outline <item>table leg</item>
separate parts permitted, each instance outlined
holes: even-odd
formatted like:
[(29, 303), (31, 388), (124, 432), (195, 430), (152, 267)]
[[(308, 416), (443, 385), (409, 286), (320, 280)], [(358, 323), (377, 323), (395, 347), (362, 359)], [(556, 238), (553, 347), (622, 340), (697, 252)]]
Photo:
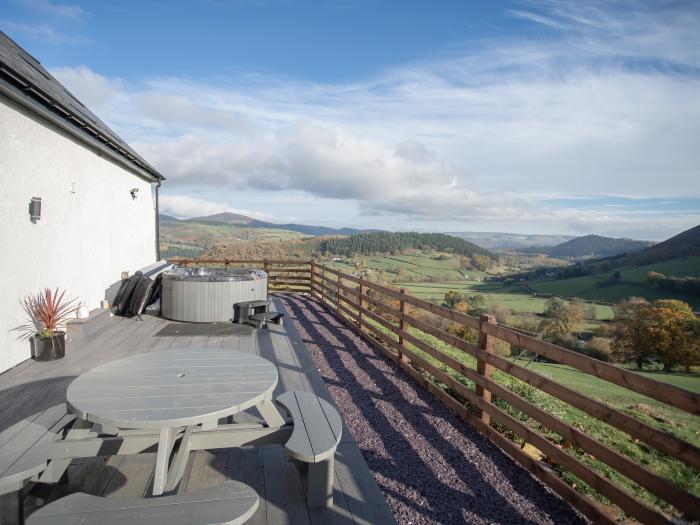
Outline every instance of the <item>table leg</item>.
[[(39, 476), (39, 481), (43, 483), (58, 483), (67, 469), (72, 459), (70, 458), (61, 458), (59, 459), (52, 459), (48, 464), (47, 469)], [(68, 440), (86, 438), (97, 437), (97, 433), (93, 431), (93, 423), (77, 418), (73, 425), (67, 433), (65, 439)]]
[(172, 463), (170, 467), (170, 471), (167, 477), (167, 482), (165, 487), (166, 491), (173, 491), (181, 479), (184, 473), (191, 446), (191, 436), (195, 426), (188, 426), (185, 430), (184, 434), (180, 441), (179, 446)]
[(170, 428), (165, 428), (160, 430), (160, 436), (158, 445), (156, 463), (153, 486), (153, 495), (157, 496), (162, 494), (164, 490), (168, 472), (168, 468), (169, 458), (173, 441), (174, 429)]
[(269, 427), (279, 427), (285, 425), (286, 422), (274, 405), (271, 400), (265, 400), (256, 406), (256, 407), (265, 421)]

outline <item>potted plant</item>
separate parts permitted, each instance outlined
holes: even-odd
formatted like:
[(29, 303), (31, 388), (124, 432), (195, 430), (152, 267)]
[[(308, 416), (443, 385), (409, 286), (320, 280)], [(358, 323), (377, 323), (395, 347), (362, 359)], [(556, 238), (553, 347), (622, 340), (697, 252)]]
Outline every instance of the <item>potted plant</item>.
[(58, 288), (53, 292), (47, 288), (43, 292), (39, 292), (36, 296), (28, 294), (20, 303), (28, 317), (29, 322), (13, 329), (23, 332), (19, 339), (29, 339), (32, 347), (32, 357), (39, 361), (49, 361), (65, 357), (65, 321), (80, 307), (75, 304), (76, 299), (64, 300), (65, 291), (60, 292)]

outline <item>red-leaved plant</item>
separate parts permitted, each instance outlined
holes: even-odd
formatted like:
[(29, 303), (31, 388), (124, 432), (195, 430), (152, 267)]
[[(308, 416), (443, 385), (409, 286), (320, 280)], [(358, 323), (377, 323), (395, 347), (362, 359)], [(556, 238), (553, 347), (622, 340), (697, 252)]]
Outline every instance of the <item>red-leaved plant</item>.
[(18, 339), (27, 339), (34, 335), (41, 337), (49, 337), (55, 334), (68, 318), (72, 314), (80, 307), (74, 303), (78, 299), (64, 300), (65, 290), (60, 292), (58, 288), (53, 292), (47, 287), (43, 292), (39, 292), (35, 295), (27, 295), (20, 303), (27, 315), (29, 322), (14, 328), (13, 330), (22, 332)]

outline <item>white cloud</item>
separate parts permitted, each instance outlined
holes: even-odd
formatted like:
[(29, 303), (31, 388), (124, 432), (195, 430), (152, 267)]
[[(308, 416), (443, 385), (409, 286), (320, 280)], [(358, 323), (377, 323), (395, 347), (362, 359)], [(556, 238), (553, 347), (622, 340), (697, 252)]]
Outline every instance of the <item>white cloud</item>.
[(405, 217), (426, 225), (462, 221), (489, 223), (502, 230), (508, 224), (535, 231), (551, 227), (553, 220), (563, 230), (580, 232), (648, 231), (672, 233), (697, 221), (697, 215), (600, 210), (553, 209), (540, 206), (540, 195), (700, 196), (697, 168), (700, 164), (700, 72), (699, 10), (692, 7), (658, 9), (637, 3), (635, 9), (609, 9), (605, 3), (552, 2), (542, 0), (511, 14), (547, 28), (555, 35), (549, 40), (485, 41), (452, 56), (402, 65), (364, 82), (330, 85), (253, 75), (213, 81), (178, 78), (149, 78), (141, 85), (103, 78), (86, 68), (62, 68), (54, 73), (80, 97), (104, 110), (103, 117), (167, 177), (168, 188), (256, 189), (262, 192), (301, 191), (322, 199), (354, 200), (362, 213), (384, 217)]
[(30, 10), (43, 15), (47, 15), (55, 18), (64, 19), (79, 19), (85, 15), (85, 11), (78, 5), (66, 4), (52, 2), (49, 0), (15, 0), (15, 2), (26, 9)]
[(64, 44), (71, 45), (82, 45), (92, 42), (89, 38), (79, 34), (71, 33), (69, 34), (57, 29), (50, 24), (44, 23), (34, 23), (30, 24), (6, 20), (0, 20), (0, 26), (5, 31), (14, 34), (22, 35), (33, 40), (37, 40), (54, 45), (60, 45)]
[(273, 220), (275, 216), (250, 210), (235, 208), (224, 202), (217, 202), (185, 195), (162, 195), (160, 198), (160, 211), (165, 214), (173, 216), (177, 218), (186, 218), (206, 216), (224, 212), (240, 214), (253, 218), (265, 221)]
[(103, 110), (108, 111), (110, 106), (120, 94), (123, 89), (121, 81), (117, 79), (109, 79), (102, 75), (96, 73), (86, 66), (79, 66), (75, 67), (66, 67), (54, 68), (51, 72), (59, 82), (80, 94), (78, 97), (83, 104), (95, 111)]

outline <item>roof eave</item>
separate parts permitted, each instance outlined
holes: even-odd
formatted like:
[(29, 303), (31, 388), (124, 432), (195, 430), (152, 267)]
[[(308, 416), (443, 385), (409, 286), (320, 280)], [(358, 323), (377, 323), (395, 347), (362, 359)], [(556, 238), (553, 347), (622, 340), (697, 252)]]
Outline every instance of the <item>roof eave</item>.
[[(137, 172), (140, 177), (155, 181), (161, 181), (166, 179), (160, 173), (137, 154), (118, 144), (113, 140), (91, 124), (83, 115), (76, 113), (69, 107), (57, 100), (50, 94), (45, 92), (30, 79), (2, 60), (0, 64), (0, 93), (13, 100), (31, 112), (54, 123), (81, 141), (99, 149), (121, 164), (125, 161), (130, 165), (130, 169)], [(21, 53), (27, 53), (17, 46)], [(17, 45), (8, 39), (13, 46)]]

